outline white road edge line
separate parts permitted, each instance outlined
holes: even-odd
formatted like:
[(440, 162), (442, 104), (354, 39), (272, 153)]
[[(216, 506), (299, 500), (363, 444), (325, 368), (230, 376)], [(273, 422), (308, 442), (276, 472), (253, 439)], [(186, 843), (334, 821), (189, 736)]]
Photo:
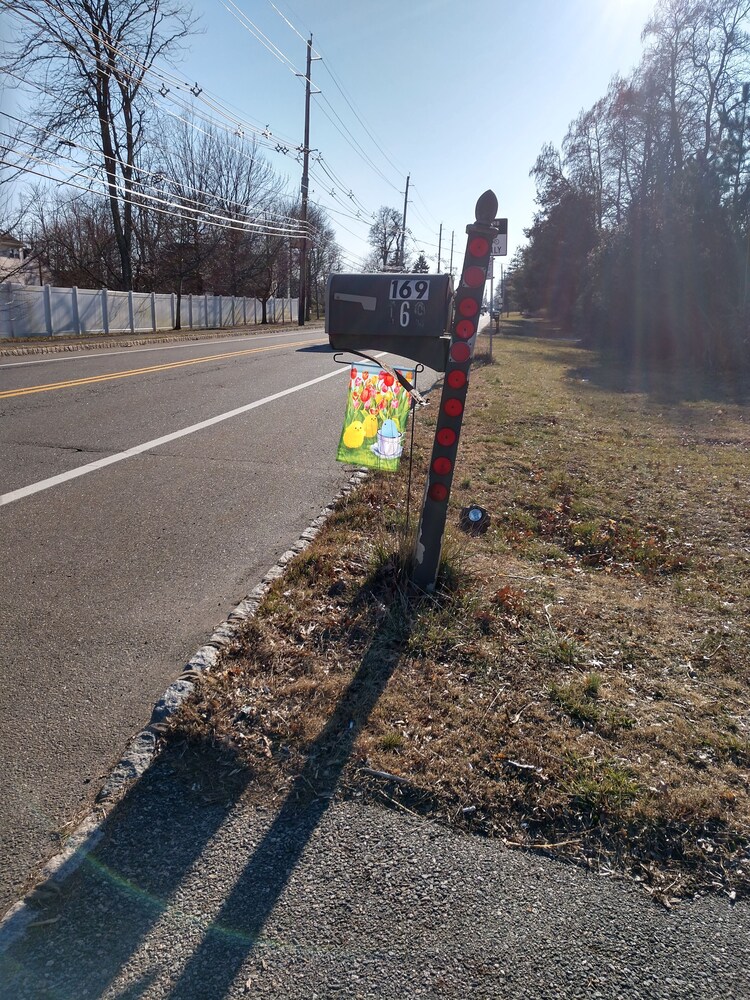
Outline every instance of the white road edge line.
[[(343, 365), (340, 369), (292, 387), (182, 429), (87, 464), (0, 496), (0, 506), (8, 504), (143, 453), (149, 450), (235, 417), (346, 372), (351, 369)], [(382, 357), (386, 352), (382, 352), (375, 357)]]

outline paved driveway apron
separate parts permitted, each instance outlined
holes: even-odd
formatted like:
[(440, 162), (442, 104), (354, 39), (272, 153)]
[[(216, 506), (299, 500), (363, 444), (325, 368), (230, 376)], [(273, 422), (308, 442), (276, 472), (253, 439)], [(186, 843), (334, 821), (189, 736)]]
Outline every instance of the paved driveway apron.
[(96, 851), (38, 914), (38, 923), (0, 957), (2, 1000), (123, 1000), (207, 1000), (211, 998), (347, 998), (476, 997), (563, 1000), (567, 998), (746, 1000), (750, 995), (750, 915), (747, 903), (706, 896), (665, 910), (634, 885), (587, 874), (552, 860), (512, 851), (493, 841), (451, 832), (430, 822), (356, 801), (313, 799), (304, 804), (252, 805), (239, 786), (223, 798), (221, 773), (184, 768), (177, 751), (167, 751), (111, 815)]

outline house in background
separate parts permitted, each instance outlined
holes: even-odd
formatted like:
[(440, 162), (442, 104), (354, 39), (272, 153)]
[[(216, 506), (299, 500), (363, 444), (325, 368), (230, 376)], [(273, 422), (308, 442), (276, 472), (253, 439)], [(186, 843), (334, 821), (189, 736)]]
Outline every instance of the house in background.
[(0, 233), (0, 283), (7, 280), (28, 285), (41, 284), (39, 268), (28, 246), (10, 235)]

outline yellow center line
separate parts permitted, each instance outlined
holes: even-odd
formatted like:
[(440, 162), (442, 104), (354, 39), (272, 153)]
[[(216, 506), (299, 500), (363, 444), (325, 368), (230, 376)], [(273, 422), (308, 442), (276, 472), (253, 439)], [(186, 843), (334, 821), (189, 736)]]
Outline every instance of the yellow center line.
[(195, 359), (190, 359), (119, 372), (51, 383), (10, 390), (0, 391), (0, 399), (14, 398), (26, 395), (58, 389), (88, 385), (128, 377), (169, 370), (191, 365), (279, 349), (306, 345), (315, 342), (313, 339), (241, 350), (208, 356)]

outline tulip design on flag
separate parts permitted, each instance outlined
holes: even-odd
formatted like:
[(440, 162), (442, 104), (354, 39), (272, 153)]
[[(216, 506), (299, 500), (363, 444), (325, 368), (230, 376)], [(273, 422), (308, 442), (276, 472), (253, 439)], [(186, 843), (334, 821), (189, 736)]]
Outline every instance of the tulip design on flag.
[[(393, 374), (376, 366), (360, 365), (351, 368), (344, 425), (337, 452), (337, 461), (388, 471), (396, 471), (399, 466), (410, 405), (410, 396)], [(411, 386), (414, 382), (414, 370), (397, 369)]]

